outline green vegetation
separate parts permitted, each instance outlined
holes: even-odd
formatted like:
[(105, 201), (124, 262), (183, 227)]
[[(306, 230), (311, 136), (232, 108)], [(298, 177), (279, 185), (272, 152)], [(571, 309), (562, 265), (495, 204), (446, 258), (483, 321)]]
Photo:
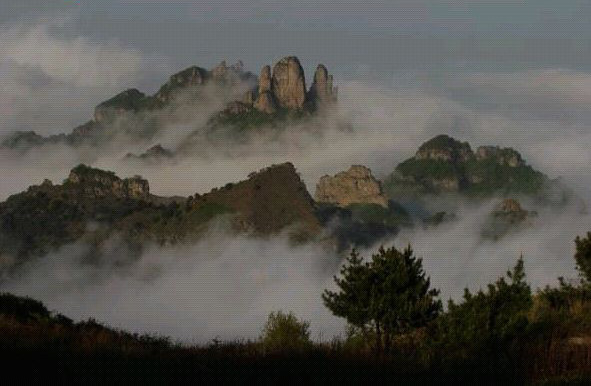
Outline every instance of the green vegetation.
[(475, 155), (468, 144), (457, 141), (450, 137), (443, 135), (438, 136), (422, 145), (415, 156), (400, 163), (395, 170), (384, 182), (384, 191), (393, 199), (404, 197), (416, 198), (426, 194), (457, 193), (476, 198), (485, 198), (495, 195), (524, 194), (545, 200), (552, 189), (564, 190), (542, 173), (525, 164), (520, 154), (511, 148), (485, 147), (479, 148)]
[(412, 221), (407, 211), (400, 205), (390, 200), (388, 208), (384, 208), (383, 206), (376, 204), (352, 204), (345, 208), (351, 212), (351, 218), (355, 221), (371, 224), (382, 224), (389, 227), (408, 226), (412, 225)]
[(478, 182), (471, 183), (466, 190), (467, 195), (480, 196), (486, 196), (496, 193), (504, 194), (519, 193), (530, 195), (534, 195), (540, 193), (543, 189), (545, 184), (549, 182), (549, 178), (542, 173), (535, 170), (530, 165), (524, 165), (513, 167), (509, 165), (501, 164), (492, 159), (486, 159), (482, 160), (474, 160), (467, 162), (464, 166), (465, 173), (471, 179)]
[(99, 108), (109, 108), (122, 109), (128, 111), (137, 111), (143, 108), (146, 103), (147, 103), (147, 99), (145, 94), (136, 89), (128, 89), (105, 101), (98, 105)]
[(386, 250), (382, 246), (377, 254), (373, 255), (371, 261), (365, 263), (354, 250), (341, 270), (341, 278), (334, 277), (340, 292), (324, 291), (323, 298), (325, 305), (337, 316), (344, 317), (350, 325), (360, 330), (364, 336), (374, 336), (376, 353), (389, 352), (396, 337), (426, 325), (437, 316), (441, 308), (441, 302), (435, 300), (439, 292), (430, 288), (430, 280), (426, 275), (422, 267), (422, 260), (415, 257), (410, 246), (403, 251), (392, 248)]
[(461, 178), (461, 171), (457, 166), (450, 162), (441, 160), (429, 159), (415, 159), (411, 158), (403, 162), (397, 166), (396, 170), (404, 176), (412, 176), (417, 181), (421, 181), (427, 178), (433, 178), (437, 179), (448, 178)]
[(575, 260), (577, 268), (582, 276), (582, 280), (587, 284), (591, 285), (591, 232), (588, 232), (586, 238), (577, 237), (575, 240), (576, 248)]
[[(98, 246), (112, 235), (118, 233), (126, 242), (139, 243), (150, 240), (163, 244), (196, 237), (205, 230), (208, 222), (216, 216), (233, 212), (229, 207), (212, 202), (188, 203), (184, 206), (174, 201), (156, 198), (147, 194), (137, 197), (122, 196), (116, 188), (120, 185), (124, 187), (127, 180), (121, 180), (114, 173), (82, 165), (73, 168), (70, 177), (61, 185), (53, 185), (49, 182), (30, 187), (27, 191), (11, 196), (4, 202), (0, 203), (0, 252), (15, 256), (17, 265), (33, 256), (42, 256), (66, 244), (79, 240), (84, 240)], [(87, 226), (92, 223), (94, 229), (90, 232)]]
[(310, 322), (298, 319), (292, 312), (285, 313), (281, 311), (277, 311), (270, 314), (261, 334), (260, 339), (265, 349), (273, 351), (293, 351), (302, 350), (307, 348), (313, 343), (310, 339)]
[(311, 115), (306, 111), (281, 109), (272, 114), (265, 113), (254, 109), (249, 109), (248, 111), (236, 114), (230, 113), (221, 113), (212, 118), (208, 124), (212, 131), (221, 128), (231, 129), (233, 133), (244, 133), (256, 129), (271, 128), (280, 130), (295, 121), (300, 121), (307, 118)]
[(450, 152), (454, 155), (458, 155), (463, 152), (471, 152), (470, 145), (466, 142), (462, 142), (458, 141), (451, 137), (447, 135), (442, 134), (437, 136), (422, 144), (419, 149), (419, 152), (429, 150), (445, 150)]
[(92, 320), (77, 322), (49, 311), (41, 302), (8, 294), (0, 294), (0, 350), (11, 353), (3, 363), (5, 377), (23, 367), (16, 364), (35, 363), (31, 371), (19, 372), (19, 380), (56, 380), (73, 382), (126, 380), (148, 382), (235, 382), (282, 383), (288, 381), (311, 383), (358, 383), (381, 382), (410, 384), (441, 383), (532, 384), (587, 384), (591, 378), (591, 286), (584, 264), (579, 263), (588, 259), (591, 234), (577, 238), (575, 258), (583, 279), (575, 285), (560, 279), (558, 287), (549, 287), (533, 292), (527, 282), (523, 258), (503, 277), (474, 293), (468, 290), (460, 301), (450, 301), (444, 312), (418, 258), (410, 250), (382, 249), (366, 262), (353, 251), (336, 280), (338, 292), (326, 291), (323, 297), (329, 309), (346, 318), (350, 325), (347, 335), (327, 341), (310, 340), (310, 323), (300, 319), (291, 312), (275, 312), (270, 314), (259, 339), (252, 341), (221, 342), (217, 339), (206, 345), (178, 345), (163, 337), (132, 334), (110, 328)]
[(447, 354), (441, 358), (447, 365), (460, 366), (473, 366), (486, 373), (503, 372), (512, 373), (518, 369), (519, 352), (520, 346), (528, 332), (528, 312), (533, 303), (531, 289), (525, 281), (524, 259), (520, 259), (512, 271), (507, 272), (507, 280), (501, 277), (495, 284), (489, 284), (486, 291), (481, 290), (473, 294), (466, 288), (462, 303), (449, 302), (447, 312), (442, 315), (434, 326), (434, 349)]

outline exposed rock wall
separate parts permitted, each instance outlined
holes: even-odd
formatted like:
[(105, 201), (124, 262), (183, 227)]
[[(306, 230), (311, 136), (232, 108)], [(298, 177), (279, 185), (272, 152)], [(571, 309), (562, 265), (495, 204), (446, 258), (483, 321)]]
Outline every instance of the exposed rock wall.
[(279, 106), (284, 108), (293, 109), (299, 109), (303, 108), (306, 98), (306, 88), (304, 71), (297, 57), (293, 56), (283, 58), (273, 67), (272, 82), (272, 88), (273, 94), (276, 99)]
[(323, 176), (318, 183), (316, 188), (315, 199), (319, 202), (329, 203), (344, 207), (357, 203), (372, 204), (377, 204), (387, 208), (389, 202), (383, 192), (380, 182), (374, 178), (369, 168), (359, 165), (353, 165), (349, 170), (339, 173), (334, 176)]
[(271, 89), (272, 87), (272, 82), (271, 69), (269, 65), (267, 65), (262, 68), (261, 73), (259, 79), (258, 96), (253, 106), (258, 110), (265, 113), (272, 113), (276, 111), (276, 101)]
[(315, 72), (313, 82), (308, 95), (308, 99), (318, 107), (333, 102), (336, 98), (337, 90), (333, 86), (333, 79), (332, 75), (329, 75), (327, 68), (323, 64), (319, 64)]
[(139, 176), (123, 179), (117, 177), (114, 173), (88, 167), (84, 165), (72, 169), (67, 180), (68, 183), (80, 189), (86, 195), (94, 197), (100, 197), (113, 196), (123, 198), (149, 198), (149, 185), (147, 180), (143, 179)]

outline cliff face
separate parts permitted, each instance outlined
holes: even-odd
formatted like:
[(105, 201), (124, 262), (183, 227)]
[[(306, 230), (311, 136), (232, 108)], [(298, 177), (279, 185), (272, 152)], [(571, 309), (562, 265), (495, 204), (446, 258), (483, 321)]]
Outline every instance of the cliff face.
[(306, 100), (306, 88), (304, 71), (297, 57), (293, 56), (283, 58), (273, 66), (272, 85), (272, 91), (280, 107), (291, 109), (302, 109)]
[(271, 114), (275, 112), (277, 108), (277, 103), (274, 95), (272, 91), (272, 82), (271, 71), (270, 66), (267, 65), (262, 68), (261, 73), (259, 79), (258, 92), (258, 96), (254, 105), (255, 108), (260, 111), (269, 114)]
[(323, 176), (318, 183), (316, 188), (315, 199), (319, 202), (334, 204), (341, 207), (346, 207), (352, 204), (377, 204), (383, 207), (388, 207), (388, 201), (382, 190), (381, 183), (375, 179), (369, 168), (361, 165), (352, 165), (349, 170), (341, 172), (333, 176)]
[(335, 101), (337, 96), (337, 89), (333, 85), (333, 76), (329, 74), (327, 68), (323, 64), (319, 64), (315, 72), (313, 82), (308, 95), (308, 99), (314, 103), (316, 107), (322, 107)]
[(100, 197), (106, 197), (111, 195), (118, 198), (147, 199), (149, 196), (149, 186), (148, 181), (138, 176), (124, 179), (117, 177), (114, 173), (88, 167), (84, 165), (80, 165), (72, 170), (66, 182), (71, 187), (78, 188), (86, 195), (93, 198)]
[(336, 101), (337, 90), (333, 85), (333, 78), (324, 65), (319, 64), (314, 75), (313, 83), (309, 90), (306, 89), (305, 73), (298, 58), (294, 56), (287, 56), (276, 62), (271, 73), (271, 67), (267, 65), (262, 68), (259, 80), (257, 97), (254, 106), (257, 110), (271, 115), (279, 108), (291, 110), (311, 110), (324, 107)]

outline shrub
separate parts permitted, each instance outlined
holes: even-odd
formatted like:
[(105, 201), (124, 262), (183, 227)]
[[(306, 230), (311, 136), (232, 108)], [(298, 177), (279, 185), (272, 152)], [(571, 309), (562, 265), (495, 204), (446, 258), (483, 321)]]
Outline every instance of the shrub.
[(273, 351), (294, 350), (298, 350), (303, 349), (311, 345), (310, 334), (310, 322), (298, 319), (292, 312), (286, 313), (279, 311), (277, 312), (271, 312), (261, 334), (260, 339), (266, 349)]
[(575, 257), (576, 265), (577, 269), (581, 275), (583, 279), (587, 284), (591, 283), (591, 232), (588, 232), (585, 238), (578, 237), (575, 239), (576, 249)]

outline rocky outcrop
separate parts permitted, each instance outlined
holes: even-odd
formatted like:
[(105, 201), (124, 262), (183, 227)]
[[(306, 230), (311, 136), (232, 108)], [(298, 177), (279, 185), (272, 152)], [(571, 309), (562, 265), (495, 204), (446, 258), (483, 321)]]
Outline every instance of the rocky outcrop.
[(271, 92), (272, 82), (272, 80), (271, 69), (269, 65), (265, 65), (261, 70), (260, 76), (259, 79), (258, 90), (259, 94), (261, 94), (267, 92)]
[(336, 101), (337, 93), (337, 88), (333, 86), (333, 77), (328, 72), (327, 68), (321, 64), (317, 67), (311, 89), (306, 93), (305, 75), (298, 58), (294, 56), (289, 56), (283, 58), (276, 63), (271, 73), (271, 67), (267, 65), (262, 68), (259, 79), (258, 94), (253, 106), (259, 111), (267, 113), (273, 113), (279, 108), (294, 110), (306, 109), (311, 110), (321, 107)]
[(318, 107), (322, 106), (335, 101), (336, 99), (337, 90), (333, 86), (333, 76), (328, 74), (328, 70), (323, 64), (319, 64), (315, 72), (313, 82), (308, 95), (308, 99)]
[(475, 155), (476, 159), (480, 161), (485, 160), (493, 160), (500, 165), (506, 165), (511, 167), (515, 167), (524, 166), (525, 163), (521, 156), (518, 152), (511, 148), (501, 148), (497, 146), (482, 146), (477, 148)]
[(213, 79), (218, 81), (222, 81), (226, 79), (228, 75), (229, 71), (229, 69), (226, 64), (225, 60), (219, 64), (211, 70), (211, 74)]
[(224, 60), (210, 71), (210, 78), (219, 84), (228, 85), (236, 85), (242, 82), (247, 82), (251, 83), (256, 84), (256, 76), (249, 72), (244, 71), (243, 64), (242, 60), (230, 66), (227, 65), (225, 60)]
[[(115, 138), (110, 126), (117, 119), (128, 114), (132, 121), (126, 122), (117, 129), (122, 129), (131, 139), (152, 140), (154, 134), (162, 125), (161, 120), (153, 116), (134, 117), (131, 113), (154, 111), (174, 106), (173, 112), (179, 110), (173, 102), (177, 101), (184, 107), (197, 107), (210, 96), (210, 92), (218, 92), (216, 96), (228, 97), (249, 107), (268, 114), (289, 110), (303, 110), (310, 113), (314, 112), (316, 108), (336, 99), (337, 88), (333, 86), (333, 79), (324, 65), (320, 64), (316, 70), (311, 88), (307, 92), (304, 71), (297, 57), (287, 56), (278, 61), (273, 68), (264, 66), (259, 77), (244, 69), (242, 61), (230, 66), (224, 61), (209, 70), (196, 66), (189, 67), (169, 77), (168, 81), (153, 95), (147, 95), (136, 89), (128, 89), (103, 102), (96, 106), (93, 119), (74, 129), (71, 133), (46, 136), (41, 136), (31, 132), (17, 132), (2, 141), (0, 146), (25, 151), (30, 148), (46, 144), (57, 143), (73, 146), (89, 145), (94, 146), (111, 141)], [(235, 103), (225, 113), (241, 114), (249, 110), (245, 106)], [(148, 118), (151, 123), (144, 125), (148, 120), (143, 118)]]
[(276, 111), (276, 103), (275, 98), (272, 91), (272, 81), (271, 70), (270, 66), (267, 65), (262, 68), (259, 80), (258, 92), (258, 96), (253, 106), (258, 110), (262, 112), (270, 114)]
[(519, 201), (518, 200), (507, 198), (509, 199), (504, 199), (498, 206), (498, 207), (497, 211), (503, 213), (520, 213), (524, 212)]
[(96, 198), (111, 196), (122, 198), (127, 198), (144, 199), (149, 197), (149, 185), (147, 180), (143, 179), (139, 176), (123, 179), (119, 178), (112, 172), (92, 168), (85, 165), (80, 165), (72, 169), (66, 182), (69, 186), (79, 190), (86, 196)]
[(271, 86), (273, 94), (279, 106), (288, 109), (302, 109), (306, 100), (306, 88), (304, 71), (297, 57), (293, 56), (289, 56), (283, 58), (273, 66), (272, 82)]
[(446, 135), (439, 135), (423, 144), (418, 150), (415, 156), (417, 160), (427, 159), (450, 162), (465, 162), (473, 158), (473, 153), (470, 146), (467, 142), (460, 142)]
[(161, 87), (159, 91), (155, 95), (155, 97), (162, 102), (167, 102), (174, 98), (175, 94), (181, 89), (201, 85), (205, 83), (209, 77), (208, 71), (198, 66), (193, 66), (171, 76), (168, 82)]
[(497, 239), (512, 231), (516, 231), (524, 227), (527, 227), (533, 225), (533, 221), (537, 216), (537, 212), (525, 210), (517, 199), (506, 198), (497, 205), (483, 225), (482, 232), (482, 236)]
[(127, 112), (137, 111), (148, 104), (150, 98), (143, 93), (136, 89), (128, 89), (118, 94), (112, 98), (99, 104), (95, 109), (94, 116), (94, 120), (99, 123), (104, 121), (111, 120), (124, 114)]
[(323, 176), (317, 184), (315, 196), (316, 201), (326, 203), (334, 204), (341, 207), (346, 207), (352, 204), (362, 203), (365, 204), (377, 204), (384, 207), (388, 207), (388, 201), (383, 192), (380, 182), (374, 178), (369, 168), (359, 165), (352, 165), (349, 170), (339, 173), (334, 176)]

